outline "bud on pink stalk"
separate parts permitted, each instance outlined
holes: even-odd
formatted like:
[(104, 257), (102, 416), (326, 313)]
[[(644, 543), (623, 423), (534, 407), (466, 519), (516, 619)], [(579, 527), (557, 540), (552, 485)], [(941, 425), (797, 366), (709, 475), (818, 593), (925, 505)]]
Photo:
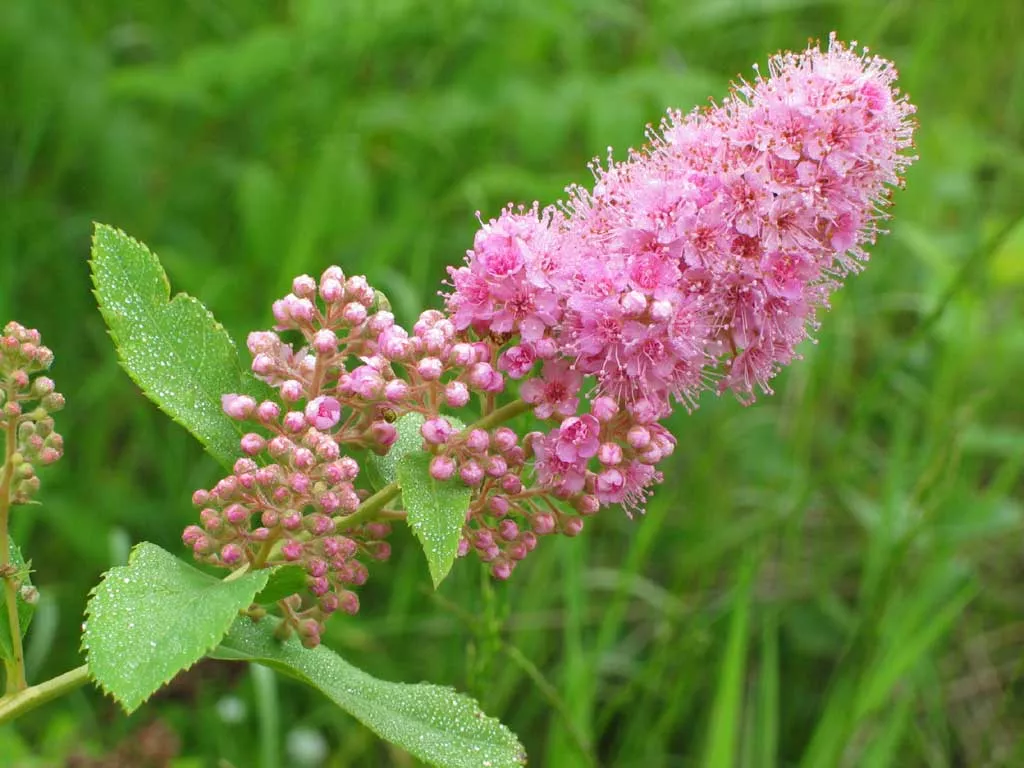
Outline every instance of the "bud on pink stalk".
[(304, 393), (302, 384), (298, 380), (291, 379), (283, 382), (279, 388), (279, 392), (283, 400), (288, 403), (292, 403), (296, 402), (302, 398)]
[(226, 544), (221, 550), (220, 555), (222, 561), (227, 565), (233, 565), (237, 563), (242, 559), (243, 553), (242, 549), (236, 544)]
[(650, 444), (650, 433), (646, 428), (640, 425), (635, 425), (628, 430), (627, 437), (627, 441), (632, 448), (639, 450), (644, 448)]
[(422, 436), (429, 444), (436, 445), (443, 445), (455, 433), (455, 429), (446, 419), (439, 417), (435, 417), (425, 421), (420, 430)]
[(384, 390), (384, 395), (387, 400), (392, 403), (397, 403), (402, 401), (409, 396), (410, 388), (408, 384), (403, 379), (392, 379), (386, 383)]
[(303, 551), (303, 547), (300, 542), (292, 540), (293, 541), (287, 541), (281, 548), (281, 555), (288, 561), (294, 562), (298, 560), (302, 557)]
[(303, 274), (293, 279), (292, 288), (292, 293), (301, 298), (310, 299), (316, 294), (316, 281), (311, 276)]
[(445, 404), (452, 408), (460, 408), (465, 406), (470, 400), (470, 394), (468, 389), (465, 384), (459, 381), (452, 381), (445, 386)]
[(506, 498), (499, 496), (491, 496), (488, 502), (488, 509), (493, 516), (500, 517), (505, 516), (509, 510), (509, 503)]
[(556, 522), (554, 517), (548, 513), (538, 513), (532, 517), (532, 527), (534, 532), (539, 535), (547, 535), (554, 531)]
[(417, 372), (425, 381), (434, 381), (439, 379), (443, 371), (442, 363), (438, 358), (428, 357), (420, 360), (417, 364)]
[(462, 465), (459, 471), (460, 477), (465, 484), (469, 486), (476, 486), (481, 482), (484, 476), (484, 471), (477, 462), (471, 460)]
[(349, 326), (357, 326), (366, 320), (368, 314), (365, 306), (359, 303), (351, 302), (343, 307), (342, 316)]
[(227, 415), (233, 419), (238, 420), (244, 420), (250, 417), (256, 406), (255, 400), (249, 396), (233, 394), (227, 394), (222, 396), (222, 408)]
[(462, 367), (467, 367), (475, 361), (475, 354), (473, 346), (470, 344), (461, 342), (453, 345), (451, 349), (450, 356), (451, 362), (456, 365)]
[(564, 534), (570, 537), (574, 537), (583, 531), (584, 523), (583, 518), (573, 517), (564, 520), (562, 524), (562, 529)]
[(466, 437), (466, 446), (468, 450), (477, 453), (481, 453), (487, 450), (490, 444), (490, 436), (485, 430), (479, 429), (472, 429)]
[(501, 561), (493, 565), (491, 571), (493, 577), (499, 580), (504, 580), (508, 579), (512, 571), (512, 564), (506, 561)]
[(439, 481), (446, 481), (452, 477), (456, 468), (455, 462), (448, 456), (438, 455), (431, 460), (429, 470), (431, 477)]
[(241, 438), (240, 445), (242, 452), (250, 456), (261, 454), (266, 447), (266, 440), (260, 435), (253, 433), (248, 433)]
[(397, 440), (397, 430), (392, 424), (382, 421), (376, 421), (371, 426), (371, 435), (376, 443), (383, 448), (388, 448)]

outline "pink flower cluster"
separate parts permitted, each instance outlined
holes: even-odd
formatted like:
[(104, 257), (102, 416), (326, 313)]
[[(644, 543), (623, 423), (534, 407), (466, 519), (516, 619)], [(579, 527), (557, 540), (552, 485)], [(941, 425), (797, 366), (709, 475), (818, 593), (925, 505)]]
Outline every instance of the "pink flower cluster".
[(34, 464), (49, 465), (60, 459), (63, 454), (63, 437), (54, 430), (55, 425), (51, 414), (62, 409), (65, 401), (63, 395), (56, 391), (53, 379), (38, 374), (49, 369), (53, 361), (53, 352), (42, 344), (39, 332), (12, 321), (5, 325), (0, 336), (0, 432), (14, 431), (15, 437), (15, 451), (6, 459), (13, 464), (14, 472), (9, 490), (9, 503), (20, 504), (29, 502), (39, 489), (40, 483)]
[[(540, 418), (559, 422), (536, 446), (538, 481), (561, 494), (595, 493), (601, 502), (620, 501), (637, 508), (659, 475), (652, 466), (671, 451), (673, 440), (656, 422), (670, 413), (674, 401), (693, 408), (701, 389), (731, 390), (750, 403), (756, 387), (770, 393), (770, 379), (796, 355), (795, 349), (845, 275), (860, 268), (888, 202), (888, 189), (910, 161), (913, 108), (893, 86), (895, 71), (888, 61), (858, 53), (832, 39), (826, 52), (814, 47), (801, 54), (781, 54), (770, 60), (770, 76), (738, 85), (722, 105), (684, 115), (672, 111), (643, 151), (631, 151), (627, 160), (594, 167), (596, 182), (592, 191), (572, 186), (567, 206), (507, 210), (481, 227), (465, 266), (450, 269), (452, 290), (446, 304), (459, 331), (475, 335), (513, 334), (512, 344), (501, 353), (500, 364), (511, 378), (526, 378), (519, 390)], [(578, 398), (584, 376), (594, 379), (589, 416)], [(629, 416), (616, 421), (601, 418), (607, 400)], [(536, 361), (544, 361), (539, 377), (534, 372)]]
[[(594, 189), (571, 187), (568, 203), (558, 207), (509, 208), (480, 228), (464, 266), (451, 269), (445, 312), (428, 310), (406, 331), (363, 277), (345, 277), (339, 267), (329, 267), (318, 280), (303, 274), (274, 306), (275, 330), (249, 335), (253, 373), (277, 389), (277, 399), (260, 402), (243, 395), (225, 396), (224, 411), (255, 426), (239, 443), (244, 456), (215, 488), (195, 493), (201, 522), (184, 532), (197, 557), (227, 567), (297, 563), (305, 567), (312, 605), (297, 594), (282, 603), (286, 616), (308, 645), (316, 645), (327, 615), (359, 608), (353, 589), (366, 580), (365, 560), (388, 558), (387, 522), (405, 513), (370, 499), (352, 450), (386, 454), (396, 441), (401, 417), (414, 412), (433, 479), (472, 488), (458, 553), (477, 552), (496, 578), (506, 578), (545, 534), (578, 535), (586, 517), (613, 503), (638, 511), (662, 476), (657, 467), (674, 450), (675, 438), (660, 423), (678, 402), (691, 409), (702, 389), (731, 390), (749, 403), (791, 359), (843, 277), (861, 267), (900, 174), (910, 162), (913, 107), (894, 88), (895, 71), (889, 63), (846, 47), (832, 39), (827, 49), (773, 57), (768, 77), (737, 85), (723, 104), (686, 115), (671, 111), (644, 149), (595, 169)], [(500, 422), (528, 408), (545, 429), (520, 435)], [(481, 421), (458, 429), (446, 414), (476, 405)], [(499, 407), (499, 396), (517, 385), (523, 407)], [(304, 342), (297, 348), (281, 340), (280, 331), (298, 331)]]

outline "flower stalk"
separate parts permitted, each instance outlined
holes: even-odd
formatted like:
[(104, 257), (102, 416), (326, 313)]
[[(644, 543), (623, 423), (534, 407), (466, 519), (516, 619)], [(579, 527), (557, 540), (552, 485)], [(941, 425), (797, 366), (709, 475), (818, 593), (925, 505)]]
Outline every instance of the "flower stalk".
[[(15, 466), (17, 416), (10, 415), (2, 420), (2, 428), (4, 436), (4, 458), (2, 476), (0, 480), (0, 574), (3, 582), (4, 600), (11, 636), (12, 660), (5, 660), (5, 691), (8, 696), (27, 687), (24, 669), (24, 657), (19, 616), (17, 608), (17, 586), (10, 559), (9, 523), (11, 503), (11, 492)], [(6, 402), (13, 402), (15, 394), (13, 386), (9, 383), (4, 388)]]

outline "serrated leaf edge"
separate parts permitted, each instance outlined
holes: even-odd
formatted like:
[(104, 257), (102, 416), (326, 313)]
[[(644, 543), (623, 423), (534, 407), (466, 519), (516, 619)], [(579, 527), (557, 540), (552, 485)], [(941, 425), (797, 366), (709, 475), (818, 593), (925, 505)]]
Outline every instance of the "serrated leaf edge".
[(232, 615), (229, 619), (226, 627), (209, 646), (205, 646), (202, 652), (196, 660), (172, 673), (160, 682), (156, 688), (133, 705), (121, 698), (93, 675), (90, 662), (91, 650), (86, 644), (86, 636), (88, 632), (88, 620), (91, 616), (90, 607), (92, 603), (92, 598), (110, 575), (116, 571), (126, 570), (130, 568), (137, 555), (140, 546), (150, 542), (141, 542), (131, 549), (127, 564), (112, 567), (103, 573), (99, 582), (89, 592), (85, 610), (86, 620), (86, 628), (83, 632), (79, 649), (83, 652), (89, 671), (89, 678), (104, 694), (110, 696), (124, 711), (127, 716), (132, 714), (176, 677), (180, 674), (190, 669), (205, 658), (211, 651), (217, 647), (229, 631), (237, 618), (237, 615)]
[[(105, 323), (107, 334), (112, 338), (119, 365), (147, 398), (156, 405), (158, 409), (176, 423), (184, 428), (203, 445), (207, 452), (224, 466), (230, 466), (237, 456), (220, 456), (210, 441), (197, 434), (178, 416), (171, 412), (161, 398), (142, 383), (129, 366), (122, 353), (121, 345), (110, 326), (108, 316), (112, 311), (102, 300), (98, 292), (95, 264), (95, 260), (91, 255), (88, 261), (90, 269), (90, 280), (93, 286), (92, 292)], [(240, 378), (249, 375), (237, 357), (237, 346), (226, 329), (200, 300), (185, 292), (181, 292), (171, 295), (171, 286), (166, 272), (155, 253), (145, 244), (118, 228), (98, 222), (94, 222), (90, 253), (95, 252), (100, 230), (107, 230), (122, 236), (141, 248), (145, 254), (155, 262), (163, 285), (163, 293), (166, 305), (172, 305), (176, 302), (193, 303), (212, 322), (215, 332), (222, 333), (236, 353)], [(232, 427), (240, 438), (246, 432), (238, 422), (230, 420)], [(226, 393), (215, 393), (219, 396)]]
[[(427, 554), (425, 543), (417, 526), (411, 522), (408, 516), (409, 506), (404, 497), (405, 487), (399, 481), (399, 486), (402, 492), (402, 502), (407, 511), (406, 523), (421, 546), (426, 560), (435, 591), (447, 577), (458, 558), (457, 554), (450, 560), (442, 573), (436, 573), (433, 561)], [(396, 464), (396, 481), (398, 481), (401, 467), (407, 458), (423, 455), (415, 453), (407, 453), (400, 458)], [(467, 503), (467, 509), (472, 500), (472, 489), (466, 488), (470, 493), (469, 499)]]

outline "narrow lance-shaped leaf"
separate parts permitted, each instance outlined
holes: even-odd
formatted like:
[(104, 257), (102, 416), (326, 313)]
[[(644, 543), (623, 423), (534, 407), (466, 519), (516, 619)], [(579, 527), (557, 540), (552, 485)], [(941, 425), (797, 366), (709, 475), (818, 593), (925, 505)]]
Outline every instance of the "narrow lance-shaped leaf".
[[(19, 588), (16, 600), (20, 634), (24, 636), (31, 621), (34, 611), (34, 604), (25, 601), (21, 595), (21, 589), (27, 586), (31, 588), (31, 581), (29, 577), (29, 568), (13, 540), (8, 538), (9, 562), (15, 570)], [(6, 590), (0, 587), (0, 656), (11, 661), (14, 655), (12, 643), (12, 636), (6, 603)]]
[(398, 464), (398, 479), (407, 516), (407, 522), (422, 545), (435, 589), (448, 574), (457, 555), (459, 539), (471, 498), (471, 490), (455, 478), (441, 482), (431, 477), (429, 470), (431, 454), (420, 452), (406, 455)]
[(229, 581), (219, 580), (200, 571), (153, 544), (145, 542), (135, 547), (126, 566), (115, 567), (106, 573), (87, 604), (83, 646), (92, 678), (130, 713), (179, 672), (191, 666), (219, 643), (241, 610), (249, 606), (268, 580), (269, 570), (255, 571)]
[(353, 666), (323, 645), (311, 650), (303, 648), (295, 637), (281, 643), (273, 637), (276, 622), (270, 618), (254, 623), (247, 618), (239, 618), (220, 646), (210, 655), (220, 659), (254, 661), (271, 667), (316, 688), (378, 735), (430, 764), (447, 768), (509, 768), (526, 764), (525, 751), (515, 735), (497, 720), (484, 715), (475, 700), (446, 687), (427, 684), (403, 684), (379, 680)]
[(221, 397), (227, 393), (248, 393), (260, 399), (267, 389), (242, 367), (235, 347), (225, 330), (199, 301), (183, 293), (170, 298), (170, 286), (159, 260), (147, 247), (117, 229), (97, 223), (94, 234), (91, 260), (92, 276), (99, 307), (116, 346), (121, 363), (146, 396), (182, 426), (189, 430), (221, 464), (230, 465), (238, 455), (238, 441), (243, 429), (222, 412)]

